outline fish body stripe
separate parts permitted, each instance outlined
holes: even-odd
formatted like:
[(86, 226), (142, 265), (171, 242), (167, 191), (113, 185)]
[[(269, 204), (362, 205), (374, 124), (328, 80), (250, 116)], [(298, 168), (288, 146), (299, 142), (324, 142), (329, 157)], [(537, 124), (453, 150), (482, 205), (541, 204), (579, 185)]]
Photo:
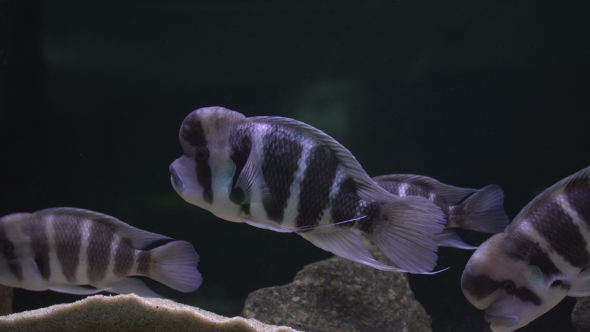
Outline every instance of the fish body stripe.
[(570, 185), (566, 190), (568, 203), (577, 214), (584, 222), (590, 229), (590, 186), (587, 181), (576, 185)]
[(111, 244), (115, 238), (115, 234), (109, 227), (97, 222), (93, 222), (90, 228), (89, 241), (87, 249), (87, 260), (88, 264), (87, 269), (87, 275), (88, 279), (91, 284), (96, 284), (105, 279), (111, 257)]
[(378, 222), (382, 220), (381, 216), (382, 204), (381, 202), (371, 202), (363, 206), (362, 213), (364, 217), (358, 221), (358, 226), (361, 231), (367, 234), (373, 233), (374, 230)]
[(53, 219), (53, 234), (58, 262), (61, 266), (62, 272), (67, 281), (74, 283), (77, 281), (76, 274), (79, 265), (80, 259), (79, 259), (82, 242), (82, 223), (67, 216), (60, 216)]
[(187, 142), (192, 146), (197, 147), (204, 147), (207, 145), (207, 141), (204, 129), (200, 121), (187, 121), (183, 127), (180, 134), (182, 139)]
[(230, 158), (236, 166), (236, 169), (232, 180), (232, 184), (229, 198), (233, 203), (241, 205), (242, 211), (248, 215), (250, 212), (250, 207), (249, 203), (243, 204), (245, 199), (243, 190), (235, 185), (250, 155), (252, 148), (252, 140), (251, 133), (252, 129), (250, 124), (241, 124), (232, 129), (229, 140), (231, 151)]
[(338, 227), (349, 228), (356, 224), (353, 222), (339, 223), (342, 222), (354, 219), (358, 217), (358, 208), (360, 200), (357, 190), (357, 185), (353, 179), (349, 177), (343, 179), (340, 183), (339, 189), (331, 202), (331, 211), (332, 223), (336, 223)]
[(14, 252), (15, 247), (13, 243), (7, 238), (3, 227), (0, 227), (0, 248), (7, 262), (10, 271), (15, 277), (19, 281), (24, 281), (22, 267), (16, 256)]
[(579, 226), (575, 224), (573, 219), (554, 198), (546, 204), (540, 206), (531, 212), (527, 218), (531, 223), (533, 227), (561, 257), (571, 265), (578, 268), (585, 268), (590, 261), (590, 255), (586, 248), (587, 243), (582, 234)]
[(279, 126), (271, 126), (266, 134), (263, 138), (263, 159), (261, 167), (263, 177), (269, 190), (269, 195), (263, 199), (263, 206), (269, 219), (280, 224), (283, 221), (284, 213), (290, 194), (290, 188), (295, 178), (295, 174), (298, 168), (298, 162), (302, 154), (303, 148), (299, 142), (300, 138), (298, 133)]
[(330, 205), (330, 193), (336, 174), (338, 166), (338, 160), (332, 151), (327, 147), (323, 145), (317, 145), (312, 148), (304, 174), (300, 184), (299, 201), (297, 209), (296, 227), (317, 226), (324, 212), (324, 209)]
[(202, 148), (207, 148), (207, 141), (205, 132), (203, 127), (201, 121), (188, 121), (186, 125), (182, 127), (181, 134), (182, 139), (190, 144), (195, 150), (195, 160), (197, 163), (195, 170), (197, 175), (197, 179), (203, 190), (203, 200), (211, 205), (213, 201), (212, 178), (212, 171), (208, 162), (201, 162), (197, 157), (197, 149)]
[(49, 241), (47, 236), (46, 219), (43, 219), (44, 222), (28, 222), (24, 228), (24, 232), (30, 237), (30, 245), (34, 255), (34, 260), (41, 275), (44, 280), (49, 280), (51, 274), (49, 254)]
[(136, 270), (138, 274), (147, 275), (149, 275), (151, 262), (151, 255), (150, 251), (140, 251), (137, 256), (137, 268)]
[(135, 250), (131, 246), (125, 239), (121, 238), (120, 239), (117, 245), (114, 257), (114, 263), (113, 272), (115, 276), (120, 277), (126, 277), (132, 269), (134, 262), (134, 254)]
[(532, 240), (519, 232), (516, 232), (510, 235), (505, 242), (504, 241), (507, 254), (513, 259), (523, 261), (530, 265), (538, 266), (541, 271), (546, 275), (554, 275), (562, 273), (556, 266), (547, 253), (543, 250), (538, 242)]
[[(472, 296), (478, 300), (480, 300), (488, 296), (503, 286), (505, 282), (496, 280), (484, 275), (467, 275), (462, 279), (461, 284), (462, 288)], [(520, 287), (513, 290), (512, 295), (518, 298), (523, 302), (530, 302), (537, 306), (541, 306), (542, 302), (540, 297), (526, 287)]]
[(196, 167), (197, 179), (199, 183), (203, 188), (203, 200), (211, 205), (213, 202), (212, 177), (211, 165), (206, 164), (197, 164)]

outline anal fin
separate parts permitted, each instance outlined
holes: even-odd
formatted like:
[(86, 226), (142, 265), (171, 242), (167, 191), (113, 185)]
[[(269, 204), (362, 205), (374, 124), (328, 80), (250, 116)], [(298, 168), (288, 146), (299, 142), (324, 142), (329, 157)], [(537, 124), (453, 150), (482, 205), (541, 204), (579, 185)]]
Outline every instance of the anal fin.
[(466, 243), (461, 240), (461, 239), (455, 231), (447, 228), (441, 233), (436, 237), (437, 246), (451, 247), (460, 249), (473, 250), (477, 249), (477, 246), (473, 246)]
[(117, 282), (113, 284), (107, 285), (105, 291), (120, 294), (128, 294), (133, 293), (139, 296), (145, 297), (156, 298), (164, 298), (154, 292), (142, 281), (140, 279), (128, 277)]
[(571, 285), (571, 289), (568, 291), (567, 296), (578, 297), (583, 297), (590, 296), (590, 270), (586, 269), (577, 276)]
[(244, 219), (244, 222), (249, 225), (259, 228), (271, 230), (276, 232), (287, 233), (294, 232), (294, 230), (282, 227), (278, 225), (274, 225), (270, 223), (274, 223), (271, 221), (268, 223), (260, 222), (247, 219)]
[(330, 232), (307, 232), (299, 233), (300, 235), (315, 245), (338, 256), (360, 263), (367, 265), (380, 270), (396, 272), (408, 272), (405, 270), (392, 266), (387, 265), (376, 260), (374, 258), (363, 243), (361, 239), (361, 233), (355, 229), (346, 229), (336, 227)]
[(73, 294), (80, 295), (89, 295), (98, 293), (104, 291), (109, 291), (106, 289), (87, 288), (79, 285), (67, 284), (61, 284), (59, 285), (53, 285), (48, 287), (48, 289), (57, 292)]

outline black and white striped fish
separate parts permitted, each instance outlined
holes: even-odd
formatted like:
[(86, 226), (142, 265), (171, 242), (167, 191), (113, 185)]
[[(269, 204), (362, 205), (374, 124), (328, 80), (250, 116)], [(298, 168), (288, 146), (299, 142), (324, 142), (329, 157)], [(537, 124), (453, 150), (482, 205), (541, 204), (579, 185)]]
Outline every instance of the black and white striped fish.
[(407, 174), (392, 174), (372, 177), (377, 184), (391, 193), (400, 196), (419, 196), (427, 198), (439, 206), (445, 215), (446, 227), (442, 234), (438, 236), (438, 245), (466, 249), (476, 249), (462, 241), (452, 228), (460, 228), (495, 234), (503, 231), (508, 224), (509, 220), (503, 209), (504, 193), (498, 185), (489, 185), (479, 190), (466, 188), (460, 188), (448, 185), (426, 176)]
[[(67, 293), (85, 295), (106, 291), (113, 293), (133, 293), (146, 297), (160, 297), (139, 280), (128, 276), (146, 276), (182, 292), (192, 292), (200, 286), (202, 279), (196, 268), (199, 258), (192, 245), (184, 241), (174, 241), (148, 251), (142, 249), (158, 240), (172, 240), (168, 237), (134, 228), (113, 217), (87, 210), (72, 208), (53, 208), (30, 213), (16, 213), (0, 218), (0, 284), (37, 291), (50, 290)], [(95, 288), (88, 288), (80, 285), (89, 285)]]
[(474, 253), (467, 264), (462, 276), (461, 284), (464, 295), (478, 309), (485, 310), (485, 320), (491, 323), (491, 329), (496, 332), (513, 331), (529, 323), (556, 305), (566, 296), (590, 296), (590, 290), (590, 246), (590, 166), (564, 179), (547, 189), (528, 204), (516, 217), (503, 233), (494, 235), (480, 246)]
[[(179, 134), (184, 154), (170, 165), (172, 185), (180, 196), (188, 202), (208, 210), (220, 218), (281, 232), (296, 232), (317, 246), (339, 256), (383, 270), (419, 273), (431, 272), (436, 263), (436, 236), (445, 228), (441, 209), (425, 198), (395, 196), (375, 184), (348, 150), (323, 132), (299, 121), (280, 117), (246, 117), (240, 113), (220, 107), (200, 108), (188, 115), (183, 122)], [(364, 243), (374, 243), (397, 266), (389, 266), (374, 259)]]

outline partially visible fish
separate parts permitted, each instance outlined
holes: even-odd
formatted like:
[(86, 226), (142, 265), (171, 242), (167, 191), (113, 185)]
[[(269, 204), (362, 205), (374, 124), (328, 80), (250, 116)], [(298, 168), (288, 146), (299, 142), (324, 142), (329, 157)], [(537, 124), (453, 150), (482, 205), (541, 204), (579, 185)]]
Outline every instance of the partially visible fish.
[(485, 310), (485, 320), (491, 323), (491, 329), (496, 332), (513, 331), (526, 325), (552, 308), (566, 296), (590, 296), (590, 290), (590, 207), (590, 166), (564, 179), (547, 189), (528, 204), (514, 219), (504, 232), (493, 236), (481, 245), (473, 254), (466, 266), (461, 279), (461, 287), (466, 298), (478, 309)]
[(498, 185), (489, 185), (479, 190), (466, 188), (460, 188), (445, 184), (426, 176), (407, 174), (392, 174), (372, 177), (377, 184), (391, 193), (402, 197), (407, 196), (419, 196), (427, 198), (440, 207), (445, 216), (446, 228), (438, 238), (438, 245), (466, 249), (475, 249), (476, 247), (464, 243), (451, 228), (460, 228), (495, 234), (503, 231), (508, 224), (509, 220), (503, 209), (504, 193)]
[[(444, 228), (443, 216), (439, 207), (423, 197), (401, 197), (391, 194), (373, 182), (355, 158), (346, 148), (318, 129), (296, 120), (279, 117), (246, 117), (242, 114), (220, 107), (209, 107), (195, 110), (184, 119), (179, 132), (180, 143), (185, 153), (170, 165), (171, 181), (173, 187), (184, 200), (210, 211), (220, 218), (281, 232), (296, 232), (317, 246), (339, 256), (383, 270), (416, 273), (427, 273), (433, 270), (437, 259), (436, 237)], [(396, 266), (387, 265), (374, 259), (364, 243), (375, 244)]]
[[(95, 212), (73, 208), (53, 208), (30, 213), (16, 213), (0, 218), (0, 284), (37, 291), (50, 290), (67, 293), (85, 295), (97, 293), (103, 291), (122, 294), (131, 293), (146, 297), (161, 297), (150, 289), (140, 280), (128, 276), (146, 276), (182, 292), (193, 292), (200, 286), (202, 279), (196, 268), (199, 258), (190, 243), (183, 241), (174, 241), (148, 251), (142, 249), (159, 240), (171, 240), (171, 238), (132, 227), (113, 217)], [(84, 287), (80, 285), (89, 285), (94, 288)]]

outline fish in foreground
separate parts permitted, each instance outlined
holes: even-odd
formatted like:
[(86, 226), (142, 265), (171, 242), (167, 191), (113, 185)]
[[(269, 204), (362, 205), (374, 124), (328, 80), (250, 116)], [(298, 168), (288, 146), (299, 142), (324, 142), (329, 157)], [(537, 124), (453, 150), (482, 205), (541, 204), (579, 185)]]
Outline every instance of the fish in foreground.
[(477, 247), (464, 243), (452, 228), (460, 228), (495, 234), (503, 231), (508, 224), (509, 220), (503, 209), (504, 193), (498, 185), (489, 185), (479, 190), (466, 188), (461, 188), (448, 185), (426, 176), (407, 174), (394, 174), (373, 177), (374, 181), (389, 192), (398, 196), (420, 196), (430, 200), (440, 207), (444, 214), (446, 222), (446, 228), (438, 237), (438, 245), (466, 249), (476, 249)]
[[(186, 117), (181, 126), (179, 136), (184, 155), (173, 162), (170, 167), (172, 185), (179, 195), (188, 202), (210, 211), (220, 218), (235, 222), (244, 222), (254, 226), (281, 232), (296, 232), (317, 246), (339, 256), (383, 270), (416, 273), (428, 273), (435, 267), (437, 256), (436, 236), (444, 229), (443, 213), (437, 206), (426, 198), (413, 196), (401, 197), (391, 194), (373, 182), (350, 152), (335, 140), (316, 128), (295, 120), (281, 117), (246, 117), (240, 113), (220, 107), (209, 107), (195, 110)], [(375, 244), (396, 266), (391, 266), (375, 260), (366, 247)]]
[[(50, 290), (72, 294), (87, 295), (103, 291), (122, 294), (133, 293), (146, 297), (160, 297), (149, 288), (140, 280), (128, 276), (146, 276), (182, 292), (192, 292), (200, 286), (202, 279), (196, 268), (199, 258), (192, 245), (184, 241), (174, 241), (150, 250), (141, 250), (158, 240), (171, 240), (171, 238), (132, 227), (113, 217), (95, 212), (73, 208), (52, 208), (31, 213), (16, 213), (0, 218), (0, 284), (37, 291)], [(95, 288), (82, 287), (89, 284)]]
[(491, 323), (490, 328), (496, 332), (513, 331), (529, 323), (556, 305), (566, 296), (590, 296), (590, 290), (590, 253), (588, 244), (590, 243), (590, 166), (564, 179), (547, 189), (528, 204), (516, 217), (503, 233), (494, 235), (480, 246), (474, 253), (468, 262), (462, 276), (461, 285), (465, 297), (477, 308), (485, 311), (485, 320)]

